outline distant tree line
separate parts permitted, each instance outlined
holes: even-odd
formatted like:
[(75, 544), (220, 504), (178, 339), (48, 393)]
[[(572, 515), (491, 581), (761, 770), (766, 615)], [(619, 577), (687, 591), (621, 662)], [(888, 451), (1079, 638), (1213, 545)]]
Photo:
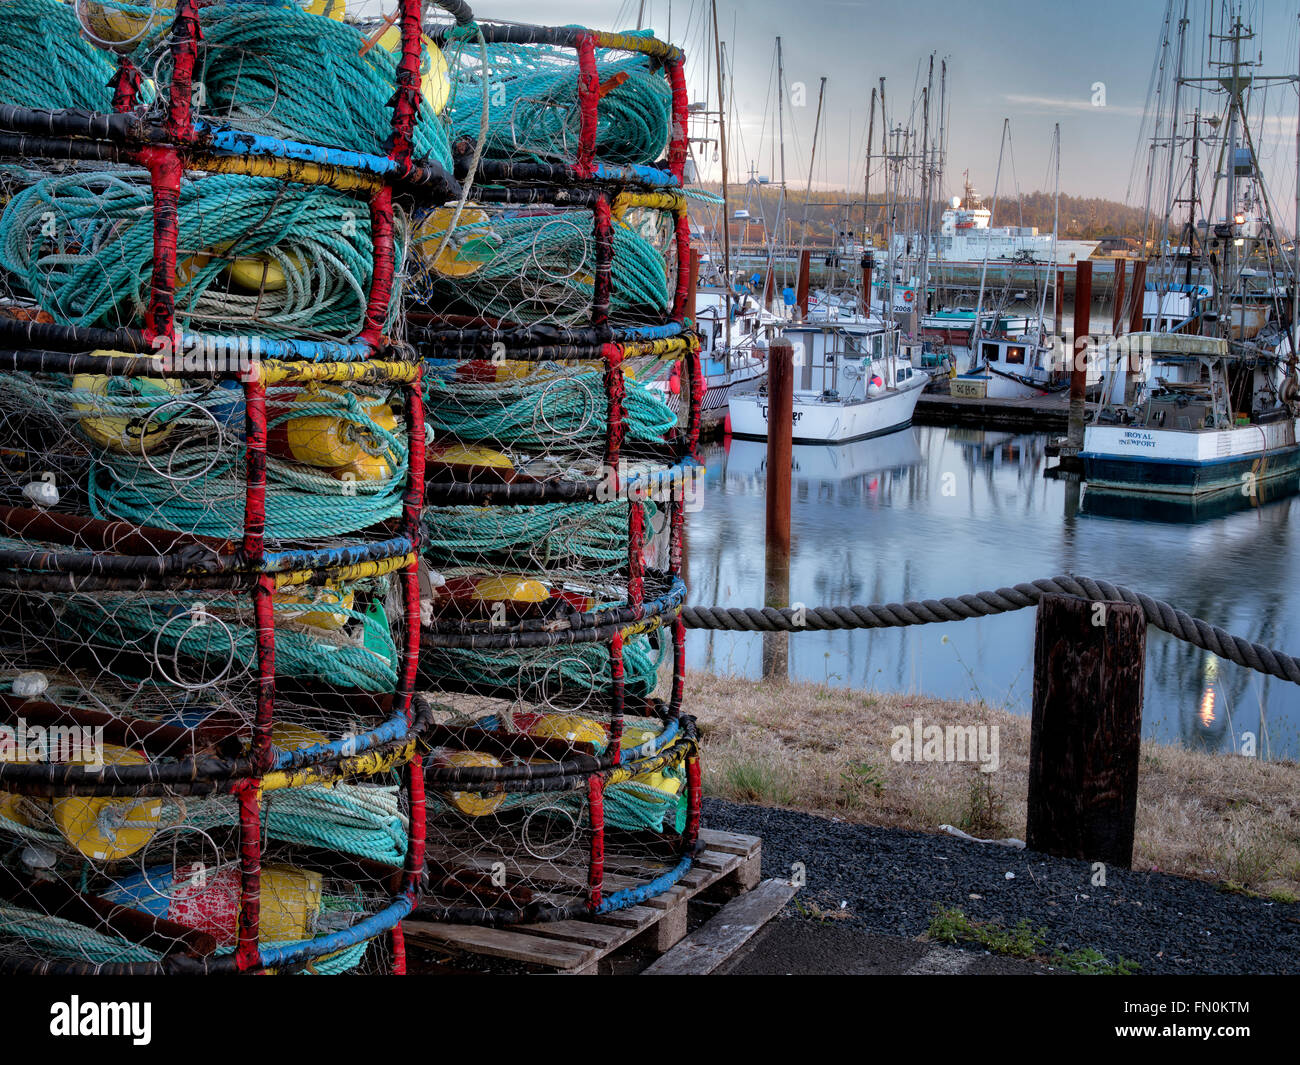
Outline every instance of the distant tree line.
[[(783, 230), (790, 241), (825, 246), (833, 243), (847, 230), (860, 240), (863, 220), (863, 202), (860, 190), (856, 195), (842, 190), (813, 190), (806, 205), (803, 190), (789, 189), (785, 201)], [(1140, 237), (1143, 227), (1143, 208), (1097, 197), (1060, 195), (1060, 237), (1091, 239), (1106, 237)], [(734, 186), (728, 191), (733, 241), (752, 242), (760, 238), (761, 226), (772, 227), (777, 219), (780, 188), (770, 185)], [(1053, 230), (1054, 194), (1042, 191), (999, 197), (992, 224), (996, 226), (1031, 226), (1046, 234)], [(873, 192), (865, 220), (876, 244), (882, 244), (889, 227), (888, 207), (883, 195)], [(690, 208), (692, 222), (710, 235), (720, 221), (721, 207), (692, 201)], [(894, 209), (894, 224), (899, 232), (916, 231), (922, 223), (919, 203), (899, 203)], [(930, 216), (936, 229), (947, 201), (935, 201)], [(748, 211), (748, 222), (734, 218), (736, 211)], [(720, 193), (720, 185), (703, 185), (706, 190)], [(992, 210), (991, 196), (983, 204)]]

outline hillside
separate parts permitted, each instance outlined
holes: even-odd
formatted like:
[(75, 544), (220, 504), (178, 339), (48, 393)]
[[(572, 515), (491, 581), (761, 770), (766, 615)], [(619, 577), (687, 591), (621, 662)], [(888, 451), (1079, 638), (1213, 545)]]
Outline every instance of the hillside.
[[(1142, 209), (1106, 199), (1060, 195), (1060, 236), (1091, 240), (1106, 236), (1138, 236), (1142, 229)], [(806, 211), (808, 244), (830, 244), (838, 228), (850, 227), (856, 236), (860, 233), (863, 213), (861, 190), (852, 193), (842, 190), (813, 190)], [(1034, 192), (1015, 197), (1000, 196), (993, 219), (994, 226), (1033, 226), (1045, 233), (1052, 232), (1054, 203), (1051, 192)], [(746, 242), (762, 240), (760, 226), (765, 219), (769, 225), (776, 219), (780, 190), (775, 186), (739, 186), (730, 188), (731, 211), (749, 210), (751, 223)], [(803, 239), (804, 192), (791, 188), (787, 194), (785, 215), (792, 243)], [(867, 222), (877, 244), (883, 243), (881, 234), (887, 229), (883, 194), (872, 193)], [(916, 228), (918, 204), (899, 204), (894, 223), (900, 231)], [(691, 202), (691, 219), (708, 230), (713, 225), (716, 206)], [(945, 204), (935, 202), (932, 215), (936, 225)], [(698, 187), (717, 193), (721, 186), (706, 184)], [(733, 240), (742, 238), (733, 225)]]

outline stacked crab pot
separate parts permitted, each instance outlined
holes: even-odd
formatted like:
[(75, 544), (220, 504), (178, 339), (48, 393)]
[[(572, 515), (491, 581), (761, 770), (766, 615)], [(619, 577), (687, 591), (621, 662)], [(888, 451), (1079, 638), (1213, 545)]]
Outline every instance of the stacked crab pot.
[(412, 224), (408, 338), (423, 357), (427, 434), (419, 701), (429, 715), (427, 888), (416, 913), (436, 920), (503, 924), (608, 912), (666, 890), (689, 869), (698, 834), (699, 776), (693, 719), (683, 714), (682, 525), (694, 497), (700, 385), (697, 346), (688, 317), (688, 232), (681, 186), (686, 112), (681, 53), (648, 35), (482, 24), (474, 37), (437, 34), (453, 85), (448, 109), (458, 176), (473, 187), (458, 203), (417, 213)]
[[(401, 971), (400, 922), (416, 905), (425, 873), (425, 734), (432, 720), (415, 702), (419, 642), (421, 515), (425, 477), (424, 361), (401, 342), (413, 219), (461, 199), (450, 150), (447, 63), (420, 25), (420, 3), (402, 1), (386, 25), (362, 28), (290, 3), (77, 4), (13, 0), (0, 35), (0, 586), (0, 970), (27, 972)], [(448, 2), (444, 44), (473, 34), (469, 9)], [(35, 53), (59, 57), (45, 80), (9, 76)], [(44, 52), (11, 30), (46, 36)]]

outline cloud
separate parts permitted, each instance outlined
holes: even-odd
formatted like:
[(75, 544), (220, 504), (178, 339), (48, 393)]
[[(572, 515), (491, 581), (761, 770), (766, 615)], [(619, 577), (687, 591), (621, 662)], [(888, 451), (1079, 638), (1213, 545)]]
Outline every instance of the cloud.
[(1070, 97), (1053, 97), (1017, 94), (1004, 94), (1003, 99), (1022, 108), (1054, 113), (1065, 112), (1086, 112), (1126, 117), (1142, 117), (1144, 113), (1143, 109), (1135, 106), (1107, 104), (1099, 107), (1093, 104), (1090, 96)]

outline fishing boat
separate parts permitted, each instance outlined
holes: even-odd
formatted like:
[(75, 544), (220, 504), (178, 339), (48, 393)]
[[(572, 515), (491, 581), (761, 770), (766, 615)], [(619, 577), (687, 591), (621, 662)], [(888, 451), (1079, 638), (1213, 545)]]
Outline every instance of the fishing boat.
[[(941, 216), (939, 230), (930, 240), (929, 257), (935, 266), (981, 267), (985, 260), (1005, 266), (1016, 264), (1049, 264), (1062, 268), (1089, 259), (1101, 242), (1092, 240), (1061, 240), (1032, 226), (991, 227), (992, 211), (985, 206), (967, 178), (962, 196), (954, 196)], [(896, 258), (916, 257), (916, 234), (897, 234), (894, 239)]]
[[(784, 329), (795, 351), (795, 383), (793, 401), (793, 442), (798, 443), (840, 443), (882, 435), (908, 426), (929, 376), (900, 352), (898, 327), (874, 318), (811, 319)], [(733, 392), (730, 401), (732, 435), (762, 439), (768, 436), (769, 404), (766, 384)]]
[[(730, 301), (720, 290), (698, 290), (696, 297), (697, 327), (701, 346), (700, 357), (705, 386), (702, 407), (703, 414), (718, 416), (727, 410), (731, 393), (736, 389), (761, 379), (766, 373), (766, 347), (777, 329), (786, 324), (782, 318), (763, 309), (754, 295), (732, 293)], [(670, 392), (667, 398), (670, 406), (676, 408), (679, 394)], [(728, 322), (728, 303), (732, 314)]]
[(950, 394), (955, 397), (986, 399), (1004, 399), (1027, 398), (1068, 387), (1069, 378), (1059, 370), (1058, 346), (1044, 342), (1038, 337), (1024, 336), (1015, 337), (986, 337), (978, 340), (977, 369), (953, 376), (950, 383)]
[[(1296, 337), (1300, 263), (1281, 255), (1282, 242), (1268, 213), (1258, 209), (1270, 202), (1252, 139), (1245, 131), (1249, 97), (1275, 81), (1295, 79), (1293, 75), (1271, 77), (1254, 72), (1252, 33), (1236, 15), (1227, 32), (1213, 36), (1208, 78), (1182, 76), (1184, 22), (1180, 27), (1174, 102), (1185, 85), (1204, 88), (1223, 97), (1223, 113), (1207, 124), (1218, 132), (1225, 165), (1213, 177), (1205, 208), (1222, 212), (1214, 222), (1193, 221), (1202, 204), (1196, 194), (1187, 199), (1190, 254), (1183, 256), (1183, 286), (1172, 284), (1168, 268), (1143, 295), (1145, 320), (1171, 330), (1131, 334), (1112, 343), (1102, 401), (1085, 431), (1081, 454), (1088, 490), (1199, 498), (1232, 491), (1254, 498), (1268, 482), (1293, 483), (1300, 461), (1297, 437), (1300, 391)], [(1194, 191), (1201, 116), (1197, 110), (1190, 139)], [(1212, 283), (1205, 289), (1189, 284), (1193, 256)], [(1169, 320), (1186, 311), (1188, 317), (1171, 325)], [(1166, 203), (1166, 227), (1175, 202)], [(1170, 151), (1171, 178), (1176, 160)]]

